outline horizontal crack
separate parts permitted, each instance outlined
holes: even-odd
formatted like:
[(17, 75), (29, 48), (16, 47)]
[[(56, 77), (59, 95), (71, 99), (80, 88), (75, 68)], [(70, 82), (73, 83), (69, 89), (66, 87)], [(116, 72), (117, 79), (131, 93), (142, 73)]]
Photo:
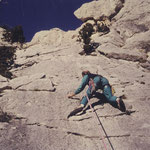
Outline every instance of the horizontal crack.
[(132, 55), (124, 53), (118, 54), (120, 53), (111, 52), (113, 53), (106, 53), (99, 50), (99, 52), (102, 56), (103, 55), (108, 58), (119, 59), (128, 61), (135, 62), (145, 63), (147, 61), (147, 57), (141, 56)]
[(25, 125), (34, 126), (38, 126), (42, 127), (40, 126), (45, 127), (49, 129), (52, 129), (57, 130), (61, 132), (67, 133), (69, 135), (79, 136), (80, 137), (92, 139), (99, 139), (100, 140), (110, 138), (116, 138), (129, 137), (130, 135), (131, 134), (116, 135), (103, 136), (103, 139), (100, 134), (100, 136), (96, 135), (98, 136), (93, 135), (95, 136), (90, 136), (82, 134), (83, 133), (69, 131), (66, 129), (61, 128), (54, 126), (49, 126), (44, 124), (38, 123), (29, 123)]
[(81, 118), (76, 121), (81, 121), (86, 120), (91, 118), (93, 117), (88, 117), (84, 118)]
[[(122, 135), (116, 135), (108, 136), (108, 138), (114, 138), (117, 137), (115, 138), (127, 137), (132, 136), (129, 134), (126, 134)], [(105, 136), (105, 138), (106, 138), (106, 137)]]
[(13, 119), (19, 120), (26, 119), (27, 121), (27, 118), (23, 117), (19, 117), (15, 116)]
[[(87, 138), (93, 139), (94, 138), (99, 138), (101, 140), (103, 139), (99, 137), (101, 136), (88, 136), (80, 133), (67, 131), (67, 134), (72, 134), (73, 135), (82, 137)], [(111, 135), (106, 137), (105, 135), (103, 138), (117, 138), (128, 137), (131, 135), (129, 134), (126, 134), (122, 135)]]
[(133, 137), (137, 137), (146, 138), (150, 138), (150, 136), (148, 135), (133, 135)]
[[(102, 117), (107, 118), (110, 117), (116, 117), (121, 116), (126, 114), (127, 115), (127, 112), (122, 112), (124, 113), (120, 113), (111, 115), (102, 115), (98, 117)], [(130, 115), (132, 113), (138, 112), (134, 110), (135, 111), (128, 111), (129, 114), (128, 115)]]
[(57, 49), (57, 50), (43, 53), (40, 54), (40, 53), (33, 54), (35, 55), (26, 56), (26, 58), (31, 58), (37, 56), (45, 55), (57, 52), (61, 51), (69, 47), (63, 47), (65, 48)]
[(58, 52), (66, 48), (61, 48), (63, 49), (59, 49), (55, 51), (48, 52), (40, 54), (40, 55), (44, 55), (53, 53)]
[(16, 90), (19, 91), (28, 91), (41, 92), (41, 91), (48, 92), (55, 92), (56, 91), (55, 87), (53, 90), (43, 90), (37, 89), (33, 90), (35, 89), (31, 90), (21, 89)]
[(58, 129), (58, 127), (50, 126), (44, 124), (36, 123), (29, 123), (25, 125), (34, 126), (43, 126), (49, 129)]
[[(114, 118), (114, 117), (123, 116), (123, 115), (130, 115), (131, 113), (134, 113), (139, 111), (134, 110), (133, 111), (130, 111), (128, 110), (127, 112), (122, 112), (123, 113), (113, 114), (113, 115), (100, 115), (98, 116), (99, 118), (108, 118), (111, 117)], [(83, 120), (91, 119), (92, 118), (92, 116), (87, 116), (87, 117), (84, 117), (82, 116), (83, 118), (77, 118), (77, 117), (79, 117), (79, 115), (76, 115), (76, 118), (70, 119), (69, 121), (83, 121)], [(68, 119), (60, 119), (60, 120), (68, 121)], [(81, 114), (82, 115), (82, 114)]]

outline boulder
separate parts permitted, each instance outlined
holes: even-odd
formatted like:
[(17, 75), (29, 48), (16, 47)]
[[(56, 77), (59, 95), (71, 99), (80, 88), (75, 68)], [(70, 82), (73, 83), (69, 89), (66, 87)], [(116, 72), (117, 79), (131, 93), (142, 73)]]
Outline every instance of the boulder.
[(62, 43), (61, 42), (61, 41), (65, 32), (57, 28), (54, 28), (54, 29), (42, 31), (36, 33), (31, 41), (31, 44), (36, 43), (34, 44), (40, 43), (52, 45), (50, 44), (54, 45), (53, 44), (57, 46)]
[(53, 46), (57, 46), (64, 45), (66, 42), (67, 40), (67, 44), (69, 41), (71, 44), (72, 39), (73, 39), (77, 36), (76, 31), (68, 31), (66, 32), (58, 28), (53, 28), (53, 29), (37, 32), (34, 36), (30, 43), (27, 44), (27, 47), (34, 45), (36, 45), (40, 43), (41, 44), (49, 45)]
[(75, 11), (74, 14), (76, 17), (84, 22), (85, 21), (91, 19), (99, 20), (101, 17), (105, 16), (110, 17), (116, 14), (118, 10), (120, 10), (123, 6), (123, 0), (100, 0), (96, 1), (91, 1), (93, 2), (83, 4), (80, 8)]
[(41, 79), (46, 77), (47, 76), (43, 73), (39, 73), (37, 74), (22, 76), (18, 77), (11, 80), (10, 80), (9, 84), (13, 89), (17, 89), (25, 85), (27, 85), (38, 79)]
[(28, 84), (22, 86), (18, 88), (19, 90), (26, 91), (45, 91), (54, 92), (55, 90), (55, 89), (50, 79), (38, 79)]

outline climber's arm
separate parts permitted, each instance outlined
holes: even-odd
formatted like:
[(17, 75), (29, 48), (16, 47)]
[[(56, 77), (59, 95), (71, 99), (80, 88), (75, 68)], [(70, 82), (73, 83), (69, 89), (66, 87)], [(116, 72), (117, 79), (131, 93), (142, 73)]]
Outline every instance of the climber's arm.
[(82, 80), (81, 84), (80, 85), (75, 92), (68, 95), (68, 98), (71, 98), (76, 95), (83, 91), (83, 90), (88, 83), (89, 81), (89, 79), (88, 75), (85, 75)]

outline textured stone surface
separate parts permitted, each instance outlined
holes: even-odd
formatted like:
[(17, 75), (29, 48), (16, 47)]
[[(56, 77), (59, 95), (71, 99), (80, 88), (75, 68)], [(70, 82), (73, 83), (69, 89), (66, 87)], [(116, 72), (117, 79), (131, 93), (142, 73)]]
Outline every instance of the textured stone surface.
[[(4, 150), (16, 149), (27, 150), (82, 150), (95, 150), (104, 149), (101, 135), (99, 134), (101, 129), (91, 110), (88, 107), (85, 113), (78, 116), (74, 116), (67, 121), (66, 117), (73, 109), (79, 105), (81, 97), (85, 95), (86, 89), (80, 94), (73, 99), (68, 99), (66, 94), (75, 90), (79, 85), (81, 81), (81, 72), (84, 70), (89, 70), (94, 73), (98, 73), (108, 78), (110, 82), (116, 90), (115, 96), (126, 95), (124, 101), (128, 110), (131, 111), (131, 115), (126, 115), (107, 103), (104, 103), (97, 98), (92, 98), (90, 101), (97, 113), (115, 150), (148, 150), (150, 146), (150, 122), (149, 118), (150, 108), (150, 91), (149, 52), (149, 6), (150, 4), (148, 0), (126, 0), (123, 7), (111, 21), (110, 32), (107, 34), (96, 33), (91, 36), (92, 40), (100, 44), (96, 51), (97, 56), (82, 56), (78, 54), (82, 49), (80, 43), (76, 41), (78, 34), (80, 28), (75, 31), (71, 31), (65, 32), (58, 29), (54, 29), (49, 31), (39, 32), (30, 43), (25, 44), (23, 49), (16, 52), (17, 58), (15, 62), (19, 65), (15, 67), (10, 71), (16, 76), (14, 79), (6, 81), (5, 77), (0, 79), (1, 86), (4, 87), (2, 95), (0, 95), (0, 106), (4, 112), (11, 114), (13, 119), (9, 123), (0, 122), (0, 147)], [(111, 149), (110, 145), (103, 132), (102, 133), (108, 149)], [(2, 83), (7, 85), (2, 86)], [(93, 2), (90, 4), (93, 6)], [(48, 38), (53, 37), (53, 39)]]
[(123, 3), (122, 0), (100, 0), (96, 1), (93, 1), (89, 3), (83, 4), (79, 9), (74, 12), (74, 13), (77, 18), (83, 20), (81, 21), (85, 21), (92, 18), (96, 20), (100, 19), (100, 17), (105, 16), (109, 17), (117, 13), (117, 11), (123, 7)]
[(7, 82), (8, 80), (8, 79), (0, 75), (0, 82)]
[(103, 36), (102, 36), (98, 33), (97, 33), (91, 36), (92, 40), (101, 44), (97, 50), (110, 58), (110, 57), (119, 59), (123, 59), (133, 61), (142, 62), (141, 66), (143, 66), (143, 63), (145, 63), (145, 68), (149, 69), (149, 63), (145, 62), (150, 60), (149, 59), (148, 55), (149, 49), (150, 23), (149, 18), (146, 16), (149, 16), (149, 10), (148, 8), (150, 5), (149, 1), (137, 1), (135, 0), (131, 2), (131, 1), (126, 0), (124, 4), (124, 6), (119, 12), (112, 20), (109, 33)]
[(52, 45), (56, 46), (56, 47), (64, 44), (67, 43), (67, 44), (71, 42), (73, 38), (74, 39), (76, 35), (76, 32), (74, 31), (68, 31), (66, 34), (66, 32), (62, 30), (57, 28), (52, 28), (54, 29), (43, 31), (41, 31), (35, 34), (35, 35), (30, 43), (28, 43), (28, 46), (37, 44), (39, 43), (45, 45)]
[(46, 75), (41, 73), (42, 74), (37, 74), (25, 76), (23, 76), (13, 79), (6, 83), (1, 84), (1, 89), (5, 88), (6, 86), (11, 87), (11, 89), (17, 90), (28, 91), (49, 91), (53, 92), (55, 89), (51, 80), (47, 78), (46, 79)]

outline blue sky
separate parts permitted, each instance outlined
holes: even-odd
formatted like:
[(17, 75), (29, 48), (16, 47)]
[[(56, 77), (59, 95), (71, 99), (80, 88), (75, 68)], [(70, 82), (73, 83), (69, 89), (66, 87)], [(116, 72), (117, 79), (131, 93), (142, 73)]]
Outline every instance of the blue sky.
[(75, 29), (80, 26), (83, 23), (75, 17), (73, 13), (76, 10), (84, 3), (86, 3), (91, 1), (93, 0), (0, 0), (0, 25), (4, 25), (5, 24), (11, 27), (13, 27), (17, 25), (22, 25), (23, 28), (26, 41), (30, 41), (36, 32), (43, 30), (48, 30), (52, 28), (57, 27), (65, 31)]

